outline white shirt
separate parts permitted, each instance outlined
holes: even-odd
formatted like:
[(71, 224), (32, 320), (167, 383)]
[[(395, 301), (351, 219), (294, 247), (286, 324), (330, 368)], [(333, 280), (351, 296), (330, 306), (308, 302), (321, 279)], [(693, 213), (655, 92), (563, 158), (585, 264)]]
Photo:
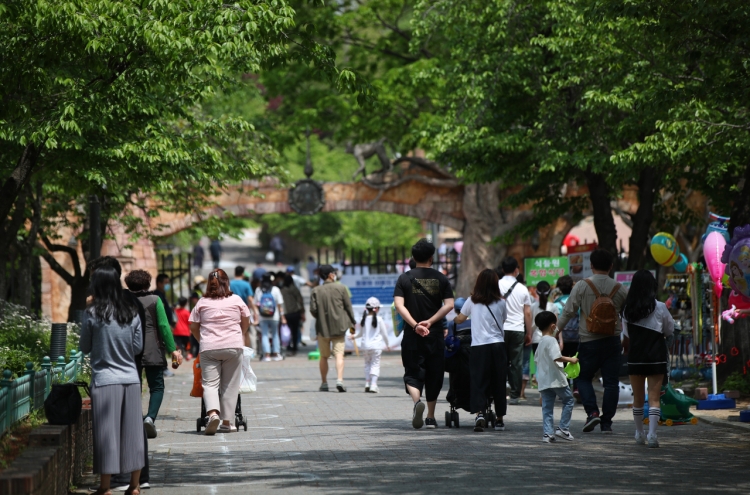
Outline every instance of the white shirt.
[(562, 357), (558, 341), (553, 336), (545, 335), (540, 341), (535, 355), (536, 369), (536, 376), (538, 384), (538, 390), (567, 387), (568, 385), (567, 377), (563, 369), (563, 363), (554, 360)]
[(506, 304), (504, 300), (500, 300), (492, 303), (489, 307), (483, 304), (474, 304), (470, 298), (465, 301), (460, 313), (467, 317), (471, 317), (471, 329), (472, 341), (471, 346), (485, 345), (500, 342), (504, 342), (504, 333), (503, 329), (506, 319)]
[(363, 350), (382, 350), (384, 347), (389, 345), (388, 343), (387, 328), (382, 317), (377, 316), (377, 326), (373, 328), (372, 323), (373, 315), (369, 315), (365, 318), (364, 327), (358, 323), (356, 326), (358, 332), (352, 337), (357, 338), (362, 337), (362, 342), (360, 348)]
[[(525, 332), (524, 305), (531, 306), (532, 302), (528, 289), (522, 283), (517, 283), (513, 289), (512, 293), (507, 297), (506, 302), (507, 319), (504, 325), (504, 331), (512, 331)], [(505, 275), (499, 282), (499, 286), (500, 292), (503, 297), (518, 280), (511, 275)]]
[[(538, 344), (542, 337), (542, 331), (538, 328), (534, 322), (536, 317), (542, 310), (539, 306), (539, 301), (534, 301), (531, 307), (532, 315), (533, 334), (532, 335), (532, 344)], [(548, 300), (546, 310), (551, 312), (555, 314), (555, 316), (559, 318), (559, 310), (556, 304)]]
[(294, 283), (298, 290), (302, 290), (300, 289), (307, 283), (306, 279), (298, 275), (294, 274), (292, 274), (292, 278)]
[[(648, 329), (661, 333), (666, 336), (671, 336), (674, 332), (674, 320), (665, 303), (656, 300), (656, 306), (653, 312), (645, 318), (633, 323)], [(628, 321), (623, 316), (623, 322), (626, 323), (623, 327), (623, 336), (628, 337), (627, 325)]]
[[(261, 316), (261, 320), (268, 320), (279, 321), (281, 312), (278, 306), (283, 304), (283, 297), (279, 288), (275, 286), (273, 286), (270, 292), (274, 298), (276, 306), (276, 309), (273, 317), (267, 317)], [(255, 292), (255, 297), (254, 299), (256, 306), (260, 307), (261, 300), (263, 292), (259, 286)]]

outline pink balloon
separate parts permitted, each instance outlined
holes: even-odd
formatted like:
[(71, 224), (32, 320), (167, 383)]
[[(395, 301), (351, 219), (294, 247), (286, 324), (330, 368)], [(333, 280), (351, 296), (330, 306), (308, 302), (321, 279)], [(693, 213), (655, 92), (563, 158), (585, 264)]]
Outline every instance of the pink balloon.
[(704, 255), (709, 273), (714, 283), (714, 291), (719, 298), (723, 289), (721, 280), (723, 276), (725, 268), (725, 264), (720, 261), (727, 242), (725, 238), (719, 233), (714, 231), (708, 234), (704, 242)]

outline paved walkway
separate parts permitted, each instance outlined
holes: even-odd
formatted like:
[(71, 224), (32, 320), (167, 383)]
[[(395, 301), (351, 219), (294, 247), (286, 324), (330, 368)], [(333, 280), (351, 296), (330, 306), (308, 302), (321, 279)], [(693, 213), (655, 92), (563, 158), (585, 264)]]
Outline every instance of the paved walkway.
[[(705, 424), (659, 429), (662, 448), (651, 450), (633, 443), (631, 411), (622, 409), (614, 420), (615, 435), (581, 434), (584, 416), (581, 406), (575, 408), (572, 427), (575, 443), (542, 444), (541, 414), (536, 391), (528, 393), (530, 399), (526, 405), (511, 406), (506, 421), (507, 432), (473, 433), (468, 413), (461, 412), (461, 429), (415, 430), (411, 428), (411, 403), (403, 390), (399, 356), (384, 356), (380, 395), (363, 393), (362, 358), (346, 358), (347, 394), (316, 392), (320, 381), (316, 363), (300, 356), (278, 363), (253, 363), (259, 380), (258, 393), (243, 397), (243, 411), (248, 417), (249, 431), (209, 437), (196, 433), (195, 422), (200, 410), (199, 400), (188, 396), (192, 378), (189, 366), (183, 366), (175, 377), (167, 379), (167, 392), (157, 424), (159, 437), (149, 442), (153, 489), (144, 493), (152, 495), (303, 493), (459, 493), (463, 494), (518, 489), (531, 493), (694, 493), (710, 489), (734, 494), (750, 492), (747, 469), (750, 464), (750, 435)], [(437, 408), (439, 424), (446, 408), (447, 380)]]

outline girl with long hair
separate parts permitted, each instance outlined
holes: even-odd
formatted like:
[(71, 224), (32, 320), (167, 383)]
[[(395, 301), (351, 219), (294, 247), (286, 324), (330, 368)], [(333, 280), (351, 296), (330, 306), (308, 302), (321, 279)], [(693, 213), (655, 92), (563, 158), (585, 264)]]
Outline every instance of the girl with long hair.
[[(660, 408), (660, 398), (663, 379), (667, 371), (668, 353), (665, 338), (674, 333), (674, 321), (665, 304), (656, 299), (657, 283), (650, 271), (640, 270), (634, 274), (622, 312), (624, 347), (628, 352), (628, 366), (633, 392), (633, 415), (636, 428), (635, 439), (636, 443), (654, 448), (659, 446), (656, 430), (661, 413)], [(649, 410), (649, 433), (645, 436), (643, 424), (643, 407), (645, 400), (645, 384), (648, 380)]]
[(383, 318), (378, 315), (380, 308), (380, 301), (374, 297), (370, 297), (366, 302), (365, 309), (360, 322), (357, 326), (357, 333), (348, 337), (353, 340), (362, 336), (362, 343), (360, 347), (363, 353), (365, 369), (365, 392), (374, 393), (379, 393), (377, 382), (380, 372), (380, 361), (383, 348), (390, 350), (386, 327)]
[(94, 472), (101, 475), (100, 486), (95, 495), (107, 495), (111, 493), (110, 483), (112, 474), (131, 473), (127, 494), (140, 495), (139, 477), (141, 469), (145, 464), (145, 446), (143, 436), (143, 419), (141, 409), (140, 379), (134, 357), (143, 351), (143, 336), (138, 309), (131, 298), (127, 298), (123, 291), (118, 273), (113, 267), (105, 266), (94, 271), (91, 277), (90, 291), (92, 295), (92, 305), (86, 310), (79, 343), (80, 350), (89, 355), (92, 371), (91, 391), (93, 424)]
[(240, 385), (244, 340), (244, 336), (249, 327), (250, 311), (245, 300), (230, 291), (228, 275), (221, 269), (216, 269), (209, 274), (206, 292), (193, 309), (189, 318), (191, 334), (200, 342), (200, 361), (203, 387), (204, 391), (203, 396), (208, 418), (205, 431), (205, 435), (213, 435), (218, 431), (228, 433), (237, 430), (230, 423), (234, 417)]
[(474, 431), (481, 432), (487, 426), (483, 413), (487, 407), (489, 398), (494, 396), (496, 420), (495, 430), (503, 431), (505, 427), (503, 419), (506, 413), (506, 378), (508, 365), (504, 339), (503, 325), (506, 319), (506, 304), (500, 293), (497, 274), (494, 270), (486, 269), (479, 274), (470, 299), (465, 302), (454, 322), (460, 324), (472, 316), (471, 335), (471, 359), (470, 363), (471, 385), (471, 411), (476, 414)]

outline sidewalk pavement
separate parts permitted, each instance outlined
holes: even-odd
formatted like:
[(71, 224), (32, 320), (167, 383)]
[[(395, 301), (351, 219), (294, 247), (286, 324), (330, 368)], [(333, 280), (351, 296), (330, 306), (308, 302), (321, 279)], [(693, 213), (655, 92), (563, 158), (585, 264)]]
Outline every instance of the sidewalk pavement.
[[(199, 400), (188, 396), (192, 381), (190, 364), (181, 366), (175, 377), (167, 378), (165, 399), (157, 422), (158, 438), (150, 440), (152, 489), (143, 493), (152, 495), (325, 493), (330, 494), (377, 493), (401, 494), (442, 493), (476, 494), (497, 491), (616, 493), (692, 493), (708, 490), (747, 494), (750, 484), (746, 471), (750, 461), (750, 444), (747, 433), (702, 424), (659, 429), (660, 449), (650, 449), (634, 444), (631, 410), (621, 409), (615, 419), (613, 435), (580, 432), (585, 418), (581, 405), (576, 405), (571, 429), (576, 441), (543, 444), (538, 391), (528, 390), (529, 401), (519, 406), (509, 406), (505, 432), (473, 433), (469, 413), (460, 411), (461, 429), (445, 428), (447, 379), (437, 407), (439, 430), (414, 430), (411, 426), (412, 401), (404, 394), (400, 356), (392, 354), (383, 357), (379, 394), (364, 394), (362, 358), (346, 357), (347, 393), (317, 392), (320, 381), (317, 361), (307, 361), (303, 354), (284, 362), (252, 363), (259, 380), (257, 394), (242, 396), (243, 410), (248, 420), (248, 431), (207, 437), (195, 431), (200, 409)], [(333, 371), (328, 380), (335, 383)]]

